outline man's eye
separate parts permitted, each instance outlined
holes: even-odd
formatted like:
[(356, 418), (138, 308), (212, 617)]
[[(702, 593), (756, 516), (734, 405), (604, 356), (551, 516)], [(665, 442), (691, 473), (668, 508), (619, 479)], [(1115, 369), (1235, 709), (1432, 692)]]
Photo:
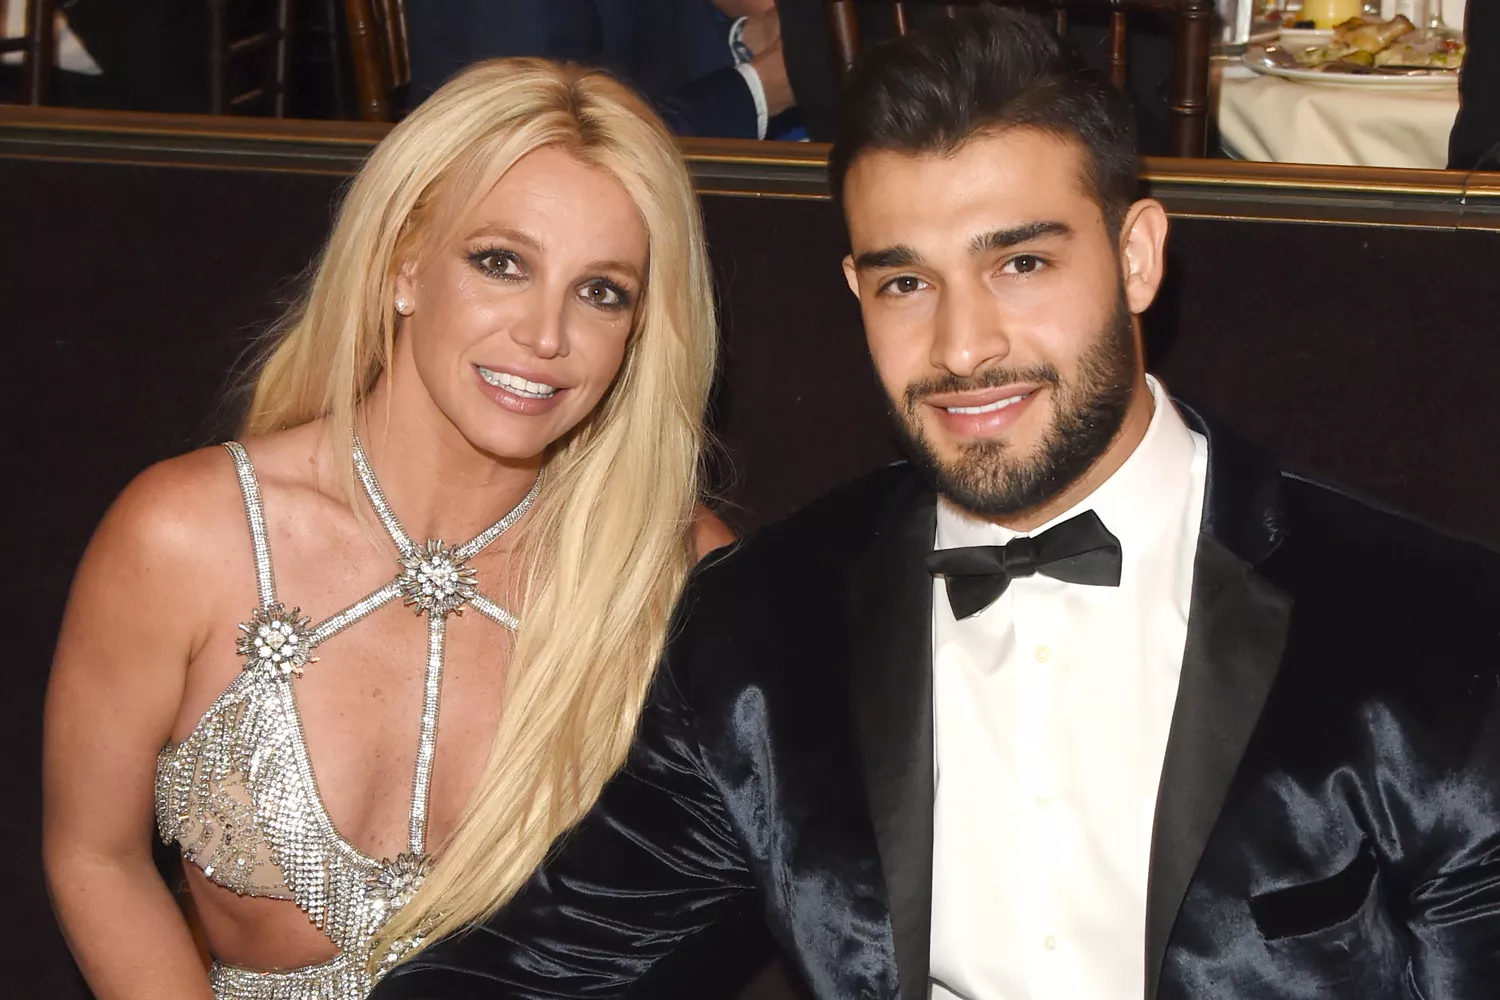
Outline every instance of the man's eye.
[(1001, 271), (1018, 274), (1032, 274), (1045, 266), (1043, 259), (1037, 256), (1024, 254), (1013, 258), (1006, 262)]
[(921, 289), (925, 284), (920, 278), (908, 275), (903, 275), (891, 279), (882, 286), (881, 292), (900, 296), (910, 294)]

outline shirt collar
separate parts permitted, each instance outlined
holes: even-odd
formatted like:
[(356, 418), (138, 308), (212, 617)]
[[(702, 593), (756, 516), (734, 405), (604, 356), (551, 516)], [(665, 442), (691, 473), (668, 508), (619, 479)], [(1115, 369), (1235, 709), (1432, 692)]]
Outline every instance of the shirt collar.
[(1020, 535), (1034, 535), (1090, 509), (1096, 512), (1109, 530), (1120, 540), (1123, 558), (1130, 560), (1147, 550), (1167, 526), (1179, 520), (1188, 492), (1183, 486), (1191, 472), (1195, 451), (1192, 435), (1161, 384), (1149, 373), (1145, 379), (1153, 400), (1153, 414), (1144, 437), (1122, 465), (1095, 491), (1049, 521), (1028, 532), (1017, 532), (971, 516), (940, 497), (937, 507), (936, 548), (1003, 544)]

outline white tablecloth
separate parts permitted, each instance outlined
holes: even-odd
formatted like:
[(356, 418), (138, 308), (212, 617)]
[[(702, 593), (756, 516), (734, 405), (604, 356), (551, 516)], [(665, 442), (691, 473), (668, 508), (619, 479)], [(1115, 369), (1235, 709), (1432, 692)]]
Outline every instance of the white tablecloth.
[[(98, 75), (101, 71), (67, 26), (63, 13), (59, 10), (56, 16), (57, 68), (90, 75)], [(0, 34), (8, 38), (21, 37), (25, 32), (25, 0), (0, 0)], [(0, 56), (0, 62), (19, 64), (22, 60), (22, 53), (14, 52)]]
[(1219, 88), (1219, 123), (1222, 142), (1231, 154), (1247, 160), (1440, 169), (1446, 165), (1449, 135), (1458, 109), (1458, 89), (1407, 90), (1305, 83), (1256, 74), (1246, 67), (1227, 67)]

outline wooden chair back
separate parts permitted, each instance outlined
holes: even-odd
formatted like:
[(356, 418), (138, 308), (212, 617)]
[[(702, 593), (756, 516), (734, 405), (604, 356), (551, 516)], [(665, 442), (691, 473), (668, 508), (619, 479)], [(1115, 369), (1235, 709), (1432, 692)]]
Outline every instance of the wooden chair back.
[[(276, 0), (269, 12), (269, 21), (258, 22), (246, 35), (233, 34), (243, 26), (230, 20), (240, 9), (231, 10), (230, 0), (208, 0), (209, 26), (209, 107), (212, 114), (262, 113), (279, 118), (287, 117), (290, 84), (291, 0)], [(249, 84), (236, 90), (242, 80)], [(262, 12), (255, 10), (250, 16), (258, 16)]]
[(404, 0), (343, 0), (361, 119), (368, 121), (392, 121), (397, 110), (395, 94), (410, 83), (410, 61)]
[(31, 105), (44, 105), (50, 103), (56, 56), (56, 0), (26, 0), (24, 16), (24, 34), (18, 37), (0, 38), (0, 53), (22, 52), (22, 77), (21, 94), (22, 102)]
[[(1108, 74), (1114, 86), (1124, 89), (1126, 81), (1127, 14), (1152, 13), (1173, 18), (1173, 58), (1169, 112), (1172, 156), (1197, 157), (1206, 156), (1209, 101), (1209, 68), (1214, 0), (978, 0), (1032, 8), (1045, 7), (1052, 11), (1057, 34), (1062, 35), (1067, 31), (1069, 12), (1109, 12)], [(841, 75), (852, 65), (858, 53), (860, 34), (855, 0), (825, 0), (836, 67)], [(898, 34), (907, 33), (907, 8), (914, 3), (895, 2), (895, 23)], [(952, 17), (960, 5), (951, 3), (938, 5)]]

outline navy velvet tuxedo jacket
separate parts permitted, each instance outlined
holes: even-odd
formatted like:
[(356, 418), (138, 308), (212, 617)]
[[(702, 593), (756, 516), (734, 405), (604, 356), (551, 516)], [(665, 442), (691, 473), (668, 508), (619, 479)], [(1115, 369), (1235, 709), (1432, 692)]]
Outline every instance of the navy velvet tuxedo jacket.
[[(1148, 1000), (1304, 998), (1322, 1000), (1472, 1000), (1500, 997), (1500, 558), (1284, 473), (1259, 453), (1185, 411), (1190, 424), (1210, 435), (1209, 476), (1180, 687), (1164, 762), (1154, 833), (1143, 956)], [(764, 924), (818, 1000), (916, 1000), (927, 997), (934, 792), (930, 609), (934, 585), (922, 561), (934, 541), (934, 498), (906, 466), (893, 466), (824, 499), (706, 566), (692, 580), (626, 767), (513, 903), (485, 924), (436, 945), (384, 980), (373, 999), (724, 996), (718, 975)]]

